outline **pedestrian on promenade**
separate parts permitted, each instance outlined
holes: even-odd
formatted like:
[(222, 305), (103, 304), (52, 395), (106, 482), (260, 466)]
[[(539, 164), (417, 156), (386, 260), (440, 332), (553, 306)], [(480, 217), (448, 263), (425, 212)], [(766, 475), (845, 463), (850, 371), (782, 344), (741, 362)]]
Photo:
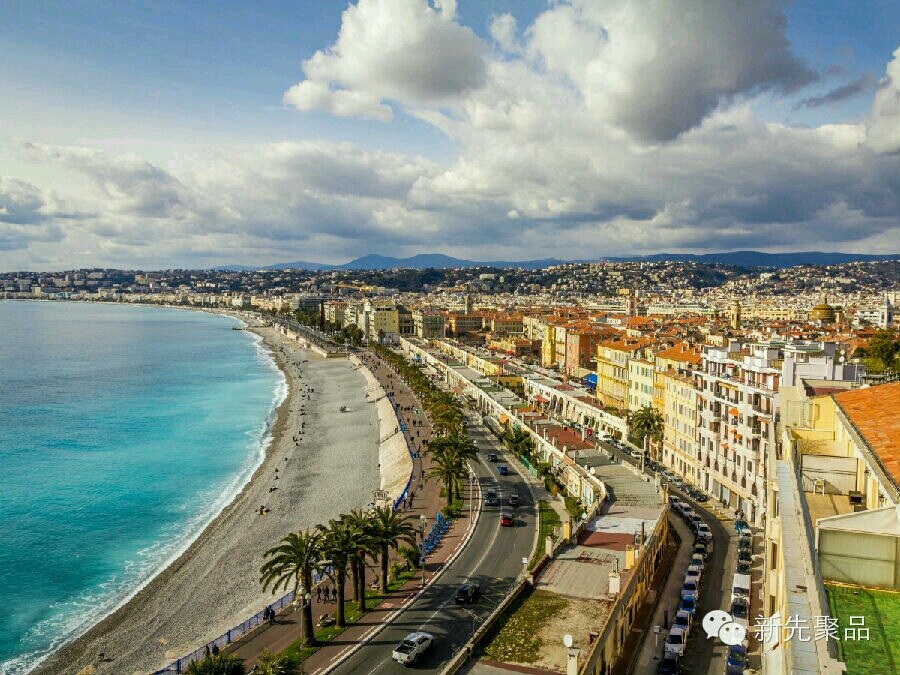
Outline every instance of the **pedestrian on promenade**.
[(317, 587), (317, 603), (320, 603), (321, 601), (321, 587)]
[(336, 587), (332, 589), (332, 602), (337, 602), (337, 592)]

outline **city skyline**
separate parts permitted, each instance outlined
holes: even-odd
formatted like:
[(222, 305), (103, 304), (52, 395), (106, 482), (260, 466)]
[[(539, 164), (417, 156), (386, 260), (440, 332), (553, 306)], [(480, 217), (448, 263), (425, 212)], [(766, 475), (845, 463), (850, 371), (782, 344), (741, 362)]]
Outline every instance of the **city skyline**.
[(608, 4), (364, 0), (294, 7), (282, 2), (251, 10), (226, 2), (213, 10), (166, 2), (148, 10), (90, 4), (48, 15), (26, 5), (1, 10), (0, 72), (11, 93), (1, 101), (0, 269), (207, 267), (235, 263), (266, 265), (295, 259), (339, 263), (369, 253), (401, 257), (436, 252), (474, 260), (578, 259), (672, 251), (707, 252), (739, 249), (897, 253), (900, 208), (900, 9), (890, 3), (830, 3), (827, 11), (814, 2)]

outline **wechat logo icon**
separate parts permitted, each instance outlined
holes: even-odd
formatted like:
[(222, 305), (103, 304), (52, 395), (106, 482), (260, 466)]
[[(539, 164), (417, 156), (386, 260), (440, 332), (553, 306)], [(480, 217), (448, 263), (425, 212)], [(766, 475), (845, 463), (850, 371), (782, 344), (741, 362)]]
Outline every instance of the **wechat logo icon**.
[(737, 623), (730, 614), (722, 610), (713, 610), (705, 615), (702, 621), (702, 625), (707, 635), (707, 638), (717, 637), (725, 644), (729, 646), (733, 646), (741, 644), (746, 639), (746, 631), (745, 627)]

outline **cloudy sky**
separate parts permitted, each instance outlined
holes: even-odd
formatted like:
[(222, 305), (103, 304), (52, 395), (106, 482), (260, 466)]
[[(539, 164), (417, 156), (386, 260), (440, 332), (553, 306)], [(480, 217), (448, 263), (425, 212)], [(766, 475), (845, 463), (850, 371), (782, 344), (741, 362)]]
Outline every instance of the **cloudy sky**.
[(299, 260), (340, 263), (367, 253), (404, 256), (435, 251), (473, 259), (578, 258), (666, 251), (826, 250), (875, 253), (900, 252), (900, 4), (894, 0), (639, 0), (422, 0), (153, 2), (81, 0), (65, 3), (38, 1), (0, 3), (0, 271), (102, 267), (203, 267), (229, 263), (262, 264)]

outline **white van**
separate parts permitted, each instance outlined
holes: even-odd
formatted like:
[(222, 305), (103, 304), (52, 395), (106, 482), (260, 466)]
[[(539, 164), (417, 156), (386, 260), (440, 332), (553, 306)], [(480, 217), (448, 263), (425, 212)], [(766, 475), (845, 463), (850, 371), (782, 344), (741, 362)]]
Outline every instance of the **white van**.
[(733, 579), (732, 590), (732, 602), (738, 597), (749, 599), (751, 590), (751, 577), (747, 574), (735, 574)]

